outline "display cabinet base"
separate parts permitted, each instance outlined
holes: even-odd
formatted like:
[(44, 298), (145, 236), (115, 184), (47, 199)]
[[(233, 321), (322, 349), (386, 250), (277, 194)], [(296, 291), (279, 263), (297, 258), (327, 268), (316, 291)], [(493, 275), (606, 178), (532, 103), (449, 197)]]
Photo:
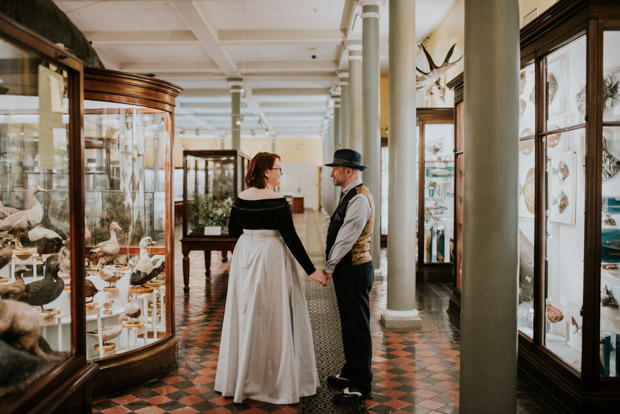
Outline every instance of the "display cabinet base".
[(434, 264), (427, 264), (419, 267), (417, 273), (417, 281), (432, 282), (438, 283), (441, 282), (449, 282), (453, 281), (454, 267), (453, 263), (438, 263)]
[(135, 351), (122, 354), (98, 362), (100, 370), (93, 379), (93, 395), (98, 396), (113, 393), (134, 386), (146, 383), (152, 379), (164, 376), (177, 365), (178, 353), (178, 341), (176, 337), (170, 337), (147, 347), (136, 349)]
[(453, 291), (449, 301), (449, 305), (447, 311), (450, 321), (458, 327), (460, 327), (460, 322), (461, 300), (461, 291), (455, 288)]

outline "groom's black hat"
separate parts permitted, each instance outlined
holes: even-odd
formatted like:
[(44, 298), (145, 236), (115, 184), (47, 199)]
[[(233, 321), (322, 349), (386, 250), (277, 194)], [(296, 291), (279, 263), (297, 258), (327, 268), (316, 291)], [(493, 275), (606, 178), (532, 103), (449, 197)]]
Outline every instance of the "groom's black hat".
[(332, 163), (326, 164), (324, 165), (329, 167), (338, 166), (343, 166), (357, 169), (363, 171), (368, 167), (363, 165), (362, 164), (362, 155), (358, 152), (354, 150), (350, 149), (339, 149), (335, 151), (334, 156)]

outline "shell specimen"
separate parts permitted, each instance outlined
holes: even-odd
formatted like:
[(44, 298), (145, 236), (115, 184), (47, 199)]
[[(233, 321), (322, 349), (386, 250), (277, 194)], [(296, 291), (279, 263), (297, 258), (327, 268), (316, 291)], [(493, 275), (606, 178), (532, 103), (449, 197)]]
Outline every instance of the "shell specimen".
[(568, 196), (562, 191), (560, 191), (560, 192), (556, 198), (554, 204), (557, 204), (559, 213), (562, 214), (566, 209), (569, 205), (569, 203)]
[(570, 173), (569, 169), (567, 165), (563, 160), (558, 163), (558, 167), (553, 169), (553, 171), (561, 182), (564, 182), (568, 177)]

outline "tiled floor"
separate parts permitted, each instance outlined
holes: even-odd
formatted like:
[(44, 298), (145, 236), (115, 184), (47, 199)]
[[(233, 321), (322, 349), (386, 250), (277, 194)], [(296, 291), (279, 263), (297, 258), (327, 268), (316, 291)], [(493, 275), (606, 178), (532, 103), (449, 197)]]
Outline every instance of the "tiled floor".
[[(371, 295), (374, 382), (372, 398), (363, 405), (342, 408), (331, 406), (330, 399), (334, 391), (323, 385), (317, 394), (295, 405), (283, 406), (248, 400), (242, 404), (234, 404), (231, 398), (225, 398), (213, 391), (227, 284), (227, 272), (229, 265), (213, 258), (212, 278), (205, 280), (202, 252), (191, 252), (192, 268), (189, 294), (183, 294), (180, 246), (178, 242), (175, 267), (176, 281), (176, 307), (177, 335), (179, 339), (179, 365), (167, 377), (124, 392), (98, 398), (94, 402), (94, 413), (242, 413), (340, 413), (357, 412), (380, 413), (458, 413), (460, 345), (460, 333), (449, 321), (446, 312), (451, 288), (449, 284), (418, 284), (416, 292), (417, 304), (423, 323), (421, 331), (401, 333), (383, 330), (379, 323), (379, 316), (386, 303), (386, 282), (375, 282)], [(316, 288), (310, 284), (307, 291), (313, 326), (319, 376), (322, 380), (335, 369), (333, 359), (326, 361), (320, 353), (327, 349), (339, 349), (340, 344), (327, 341), (339, 340), (338, 331), (331, 335), (322, 333), (326, 325), (338, 327), (336, 313), (316, 312), (318, 302), (324, 306), (334, 306), (333, 290)], [(309, 212), (295, 217), (296, 226), (313, 260), (319, 265), (322, 260), (322, 241), (325, 223), (318, 213)], [(551, 414), (556, 412), (537, 391), (519, 381), (517, 413), (542, 413)]]

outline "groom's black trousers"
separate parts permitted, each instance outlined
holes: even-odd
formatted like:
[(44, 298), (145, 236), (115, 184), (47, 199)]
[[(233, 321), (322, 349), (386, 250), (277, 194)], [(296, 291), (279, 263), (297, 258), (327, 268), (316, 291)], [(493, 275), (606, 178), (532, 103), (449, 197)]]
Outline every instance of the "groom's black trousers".
[(340, 374), (351, 381), (350, 386), (358, 389), (363, 392), (370, 392), (372, 380), (371, 364), (372, 354), (372, 342), (370, 332), (370, 322), (369, 295), (374, 279), (374, 270), (372, 261), (359, 265), (352, 266), (351, 261), (351, 252), (339, 262), (332, 275), (339, 308), (345, 359), (345, 364)]

